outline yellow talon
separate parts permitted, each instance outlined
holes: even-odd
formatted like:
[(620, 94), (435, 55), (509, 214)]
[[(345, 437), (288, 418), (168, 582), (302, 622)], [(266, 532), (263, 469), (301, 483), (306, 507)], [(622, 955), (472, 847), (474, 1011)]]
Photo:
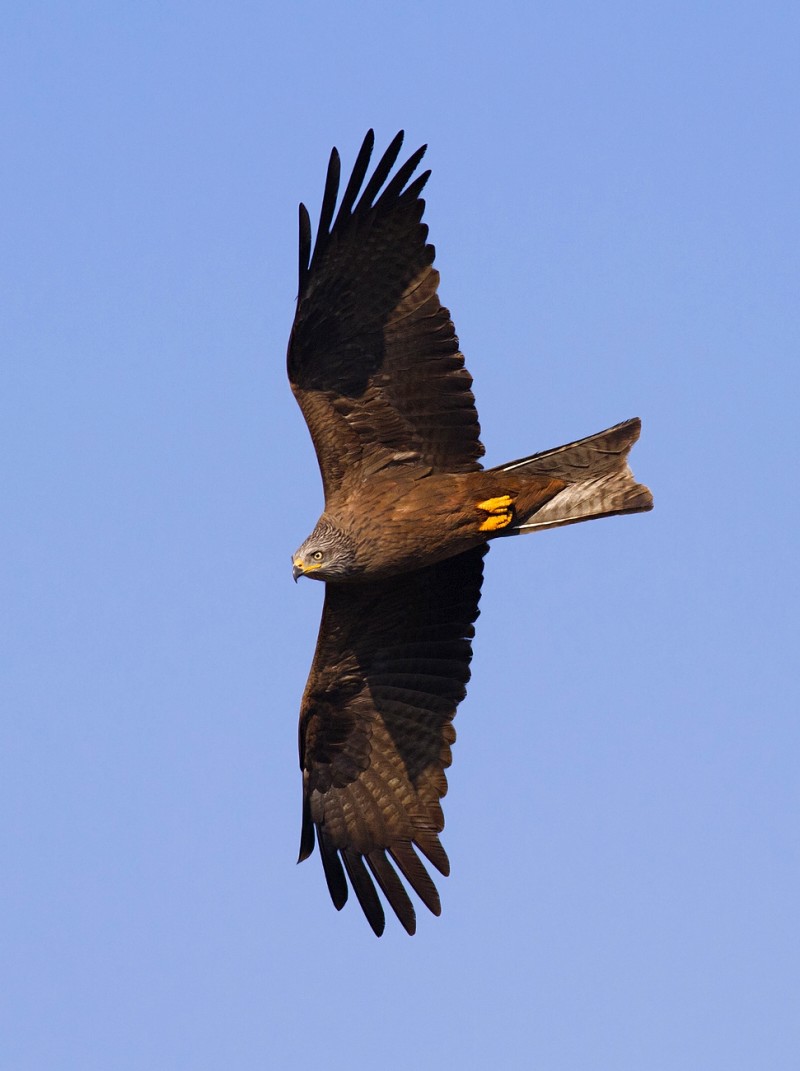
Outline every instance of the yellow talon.
[(488, 513), (506, 512), (513, 502), (512, 498), (508, 495), (503, 495), (498, 497), (488, 499), (482, 502), (477, 503), (477, 508)]
[(495, 531), (507, 527), (513, 520), (513, 500), (508, 494), (489, 499), (478, 503), (476, 508), (488, 514), (479, 526), (479, 531)]

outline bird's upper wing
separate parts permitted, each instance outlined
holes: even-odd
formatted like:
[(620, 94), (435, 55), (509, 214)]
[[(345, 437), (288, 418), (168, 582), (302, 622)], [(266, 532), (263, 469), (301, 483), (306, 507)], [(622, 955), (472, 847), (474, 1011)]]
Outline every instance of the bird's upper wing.
[(379, 935), (384, 929), (384, 912), (373, 882), (373, 877), (408, 933), (415, 932), (415, 912), (397, 869), (432, 912), (440, 914), (439, 894), (415, 850), (415, 845), (441, 873), (448, 874), (449, 864), (438, 837), (444, 825), (440, 801), (447, 788), (444, 770), (449, 765), (455, 733), (452, 722), (458, 704), (465, 694), (486, 549), (481, 547), (419, 571), (366, 585), (328, 585), (315, 657), (302, 702), (299, 736), (304, 798), (300, 860), (312, 854), (316, 833), (329, 890), (336, 908), (342, 908), (349, 894), (345, 871), (373, 930)]
[(425, 203), (419, 196), (430, 171), (408, 183), (425, 150), (424, 146), (412, 155), (385, 185), (402, 145), (402, 131), (393, 141), (363, 188), (374, 141), (372, 130), (366, 136), (336, 214), (341, 161), (335, 148), (331, 155), (314, 251), (308, 211), (300, 204), (299, 294), (287, 359), (289, 379), (309, 427), (317, 453), (326, 494), (338, 488), (347, 472), (360, 478), (392, 465), (422, 465), (438, 471), (457, 472), (478, 469), (483, 450), (471, 383), (448, 310), (442, 307), (437, 296), (438, 273), (432, 266), (435, 248), (426, 242), (428, 229), (421, 221)]

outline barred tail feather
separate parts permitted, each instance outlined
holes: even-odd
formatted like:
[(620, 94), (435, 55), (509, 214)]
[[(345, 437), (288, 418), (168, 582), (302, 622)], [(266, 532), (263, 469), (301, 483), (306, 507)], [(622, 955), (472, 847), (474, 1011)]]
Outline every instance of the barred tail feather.
[(528, 514), (520, 511), (514, 523), (503, 534), (511, 534), (556, 527), (598, 517), (647, 511), (653, 508), (653, 498), (648, 488), (636, 482), (627, 462), (628, 453), (640, 434), (641, 420), (634, 418), (584, 439), (500, 466), (495, 471), (513, 473), (518, 476), (532, 475), (556, 478), (566, 483), (566, 487), (545, 503)]

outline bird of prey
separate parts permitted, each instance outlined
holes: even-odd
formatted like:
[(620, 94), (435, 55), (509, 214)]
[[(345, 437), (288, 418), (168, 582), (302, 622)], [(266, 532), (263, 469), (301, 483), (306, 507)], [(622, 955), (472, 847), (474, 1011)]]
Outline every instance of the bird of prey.
[(637, 418), (581, 440), (486, 470), (472, 386), (449, 312), (437, 298), (438, 277), (420, 195), (431, 172), (415, 176), (425, 145), (394, 170), (404, 136), (399, 132), (368, 177), (375, 135), (369, 131), (339, 202), (340, 159), (336, 148), (331, 153), (315, 241), (307, 209), (300, 204), (298, 300), (286, 358), (291, 387), (307, 422), (321, 470), (326, 503), (315, 528), (293, 556), (293, 575), (326, 581), (325, 601), (316, 650), (301, 705), (299, 739), (303, 802), (300, 861), (310, 856), (317, 840), (330, 896), (338, 910), (348, 899), (348, 879), (375, 934), (382, 934), (386, 920), (376, 884), (408, 933), (416, 931), (415, 911), (406, 886), (437, 916), (441, 911), (438, 893), (421, 857), (445, 876), (450, 868), (439, 837), (444, 825), (441, 806), (455, 733), (452, 719), (466, 691), (485, 555), (490, 541), (589, 519), (652, 509), (651, 492), (634, 480), (626, 458), (641, 429)]

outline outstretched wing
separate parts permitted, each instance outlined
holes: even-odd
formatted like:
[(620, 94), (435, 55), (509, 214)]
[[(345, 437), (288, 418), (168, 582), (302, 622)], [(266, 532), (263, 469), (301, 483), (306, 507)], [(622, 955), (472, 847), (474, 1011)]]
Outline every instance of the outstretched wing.
[(443, 875), (449, 873), (449, 863), (438, 836), (444, 825), (440, 801), (447, 788), (444, 770), (450, 764), (455, 732), (451, 722), (466, 691), (486, 548), (481, 547), (419, 571), (368, 585), (328, 585), (315, 657), (302, 702), (299, 736), (304, 798), (300, 860), (312, 854), (316, 833), (330, 895), (339, 910), (349, 897), (346, 873), (373, 930), (380, 936), (384, 927), (384, 912), (373, 882), (378, 885), (408, 933), (415, 932), (416, 914), (398, 871), (434, 915), (441, 913), (438, 892), (415, 850), (416, 846)]
[(359, 478), (393, 465), (422, 465), (434, 470), (454, 472), (477, 470), (483, 451), (471, 383), (448, 310), (442, 307), (437, 296), (438, 273), (433, 267), (434, 247), (427, 243), (427, 226), (421, 223), (425, 203), (420, 196), (430, 171), (409, 182), (424, 153), (424, 146), (413, 154), (384, 187), (403, 143), (402, 131), (395, 137), (362, 190), (375, 140), (371, 130), (364, 140), (334, 220), (340, 177), (340, 160), (336, 148), (331, 154), (317, 235), (313, 250), (309, 214), (300, 204), (299, 295), (287, 358), (289, 380), (308, 424), (318, 457), (326, 495), (340, 486), (347, 472)]

